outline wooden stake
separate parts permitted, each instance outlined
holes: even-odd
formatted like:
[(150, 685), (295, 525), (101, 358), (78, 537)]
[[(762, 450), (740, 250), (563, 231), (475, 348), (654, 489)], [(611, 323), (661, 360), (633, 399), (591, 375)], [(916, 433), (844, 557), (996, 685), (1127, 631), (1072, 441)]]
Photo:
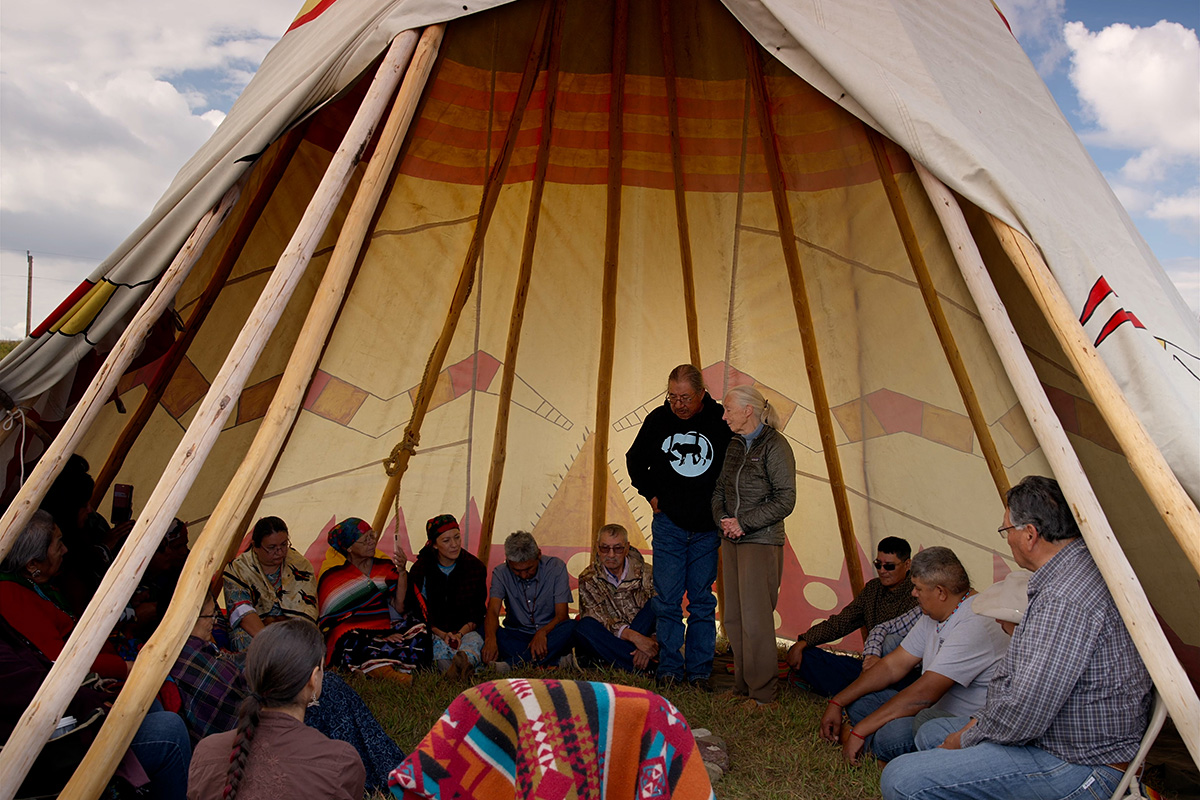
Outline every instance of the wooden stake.
[(382, 63), (367, 94), (297, 228), (216, 378), (131, 532), (70, 637), (63, 652), (18, 723), (0, 757), (0, 797), (13, 796), (112, 629), (212, 447), (304, 271), (319, 240), (333, 214), (381, 114), (391, 98), (408, 58), (401, 41), (395, 41)]
[(505, 462), (508, 427), (519, 346), (531, 275), (549, 156), (558, 80), (564, 12), (563, 3), (559, 0), (554, 6), (549, 60), (546, 71), (546, 97), (539, 145), (525, 228), (520, 264), (506, 345), (494, 438), (479, 541), (476, 556), (487, 565), (491, 547)]
[(66, 422), (23, 485), (0, 520), (0, 559), (7, 554), (65, 464), (114, 391), (121, 377), (135, 356), (142, 341), (160, 317), (237, 201), (245, 177), (228, 189), (217, 207), (203, 217), (114, 346)]
[(858, 595), (863, 589), (864, 581), (834, 429), (816, 342), (816, 335), (799, 254), (772, 120), (759, 46), (749, 34), (744, 34), (743, 39), (764, 154), (772, 191), (785, 264), (787, 269), (804, 356), (805, 364), (833, 497), (848, 574), (854, 594)]
[(1075, 311), (1035, 245), (1004, 222), (989, 214), (988, 220), (1000, 243), (1034, 298), (1081, 381), (1120, 445), (1132, 469), (1195, 570), (1200, 574), (1200, 514), (1160, 451), (1130, 406), (1129, 402), (1077, 319)]
[(63, 798), (92, 798), (98, 795), (136, 732), (136, 726), (154, 699), (156, 689), (166, 678), (193, 626), (218, 559), (228, 540), (240, 541), (242, 529), (239, 524), (266, 478), (297, 415), (344, 297), (356, 262), (430, 70), (444, 34), (444, 24), (425, 29), (418, 46), (415, 30), (398, 35), (405, 61), (417, 49), (339, 235), (338, 240), (279, 385), (252, 444), (192, 550), (166, 615), (139, 655), (131, 676), (93, 745), (63, 793)]
[(670, 0), (659, 0), (659, 12), (661, 27), (661, 45), (668, 109), (669, 131), (674, 179), (674, 192), (683, 284), (685, 317), (688, 334), (690, 362), (698, 369), (703, 369), (699, 343), (698, 318), (690, 237), (681, 149), (677, 93), (677, 78), (670, 18)]
[(485, 184), (475, 227), (442, 330), (428, 359), (409, 423), (406, 427), (402, 443), (394, 452), (394, 461), (385, 463), (389, 478), (372, 523), (374, 529), (381, 532), (385, 529), (391, 505), (398, 495), (404, 473), (419, 441), (420, 430), (463, 309), (472, 291), (477, 264), (516, 141), (528, 102), (534, 86), (547, 38), (552, 1), (545, 0), (536, 33), (528, 55), (517, 97), (501, 149)]
[(615, 353), (616, 317), (616, 292), (618, 272), (622, 186), (624, 84), (628, 43), (628, 0), (617, 0), (615, 5), (613, 51), (610, 84), (608, 175), (605, 248), (602, 293), (602, 324), (597, 383), (591, 521), (589, 536), (593, 535), (605, 522), (609, 474), (608, 457), (612, 379)]
[(191, 312), (182, 332), (163, 358), (158, 370), (148, 382), (146, 394), (116, 440), (105, 463), (96, 477), (92, 500), (92, 508), (99, 508), (111, 484), (119, 472), (130, 450), (153, 414), (176, 371), (230, 275), (264, 208), (301, 141), (306, 124), (286, 135), (259, 188), (242, 215), (237, 229)]
[(1200, 700), (1166, 639), (1140, 583), (1118, 543), (1082, 467), (1044, 391), (984, 265), (961, 210), (952, 193), (920, 164), (914, 161), (919, 176), (940, 219), (968, 287), (1012, 385), (1079, 524), (1089, 550), (1100, 571), (1131, 636), (1194, 760), (1200, 761)]
[(889, 164), (882, 137), (873, 129), (863, 124), (886, 195), (897, 223), (900, 235), (930, 317), (962, 398), (992, 478), (1003, 503), (1010, 485), (1006, 472), (985, 417), (935, 288), (914, 227), (907, 211), (902, 193)]

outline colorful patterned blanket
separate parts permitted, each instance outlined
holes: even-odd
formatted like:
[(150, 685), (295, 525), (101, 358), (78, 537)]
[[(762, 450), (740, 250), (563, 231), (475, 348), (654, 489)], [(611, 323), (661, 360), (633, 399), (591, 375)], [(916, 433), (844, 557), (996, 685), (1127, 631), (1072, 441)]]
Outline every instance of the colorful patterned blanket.
[(596, 682), (511, 679), (480, 684), (459, 694), (415, 750), (392, 772), (388, 783), (394, 797), (404, 800), (466, 798), (529, 798), (533, 800), (675, 799), (680, 800), (712, 800), (713, 792), (696, 743), (686, 720), (670, 702), (648, 690)]

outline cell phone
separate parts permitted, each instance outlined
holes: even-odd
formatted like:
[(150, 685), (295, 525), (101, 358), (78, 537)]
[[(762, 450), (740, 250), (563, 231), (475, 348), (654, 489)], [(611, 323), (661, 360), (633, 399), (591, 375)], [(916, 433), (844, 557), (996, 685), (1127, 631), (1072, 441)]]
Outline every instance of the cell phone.
[(127, 522), (132, 518), (132, 502), (133, 486), (129, 484), (119, 484), (114, 484), (112, 508), (110, 519), (114, 526)]

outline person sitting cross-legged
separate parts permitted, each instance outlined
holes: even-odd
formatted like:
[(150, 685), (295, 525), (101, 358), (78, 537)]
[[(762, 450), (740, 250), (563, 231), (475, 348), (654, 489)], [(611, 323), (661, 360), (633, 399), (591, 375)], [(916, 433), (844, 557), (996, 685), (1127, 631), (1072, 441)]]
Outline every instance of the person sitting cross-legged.
[(889, 536), (880, 541), (874, 564), (877, 574), (843, 610), (806, 631), (788, 651), (786, 659), (796, 677), (805, 682), (817, 694), (831, 696), (847, 686), (857, 678), (863, 669), (868, 669), (897, 645), (902, 636), (894, 636), (881, 639), (870, 652), (864, 647), (864, 659), (832, 653), (815, 646), (837, 640), (863, 627), (873, 630), (880, 624), (901, 616), (917, 605), (912, 595), (913, 586), (908, 576), (912, 546), (903, 538)]
[(584, 569), (578, 578), (580, 611), (576, 627), (576, 652), (584, 666), (596, 664), (611, 664), (628, 671), (646, 671), (657, 657), (659, 646), (654, 634), (656, 618), (651, 600), (655, 594), (651, 566), (646, 564), (640, 552), (629, 544), (627, 530), (619, 524), (608, 524), (599, 529), (593, 563)]
[[(572, 598), (566, 564), (555, 556), (543, 556), (532, 534), (518, 530), (506, 538), (504, 545), (506, 561), (493, 570), (485, 623), (485, 636), (482, 658), (487, 665), (499, 662), (507, 665), (526, 662), (553, 667), (570, 649), (576, 622), (568, 619), (568, 604)], [(501, 609), (506, 609), (504, 625), (500, 625)]]
[(1033, 572), (1027, 587), (1028, 606), (991, 681), (984, 706), (969, 716), (931, 720), (916, 735), (917, 751), (891, 761), (881, 775), (881, 792), (885, 800), (997, 799), (1111, 797), (1147, 729), (1152, 681), (1056, 480), (1040, 476), (1027, 476), (1009, 490), (1000, 536), (1004, 536), (1018, 565)]
[[(972, 609), (975, 596), (961, 562), (948, 547), (930, 547), (912, 558), (911, 579), (923, 616), (896, 649), (831, 698), (821, 722), (821, 737), (836, 744), (841, 740), (843, 756), (853, 764), (865, 750), (885, 762), (914, 750), (914, 717), (926, 708), (947, 716), (969, 715), (983, 706), (989, 682), (1008, 646), (1008, 635), (989, 617), (977, 616)], [(898, 691), (891, 686), (920, 663), (922, 675), (912, 684)], [(841, 737), (843, 708), (853, 727)]]

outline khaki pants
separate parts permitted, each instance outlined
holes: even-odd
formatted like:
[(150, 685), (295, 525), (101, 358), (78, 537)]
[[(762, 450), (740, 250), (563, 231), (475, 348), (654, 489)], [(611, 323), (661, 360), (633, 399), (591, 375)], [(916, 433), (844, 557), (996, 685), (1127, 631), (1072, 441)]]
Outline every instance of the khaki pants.
[(778, 669), (778, 650), (776, 644), (774, 614), (779, 592), (783, 562), (783, 546), (735, 542), (725, 539), (721, 544), (722, 572), (724, 583), (724, 625), (734, 657), (735, 690), (762, 703), (774, 702), (776, 696)]

